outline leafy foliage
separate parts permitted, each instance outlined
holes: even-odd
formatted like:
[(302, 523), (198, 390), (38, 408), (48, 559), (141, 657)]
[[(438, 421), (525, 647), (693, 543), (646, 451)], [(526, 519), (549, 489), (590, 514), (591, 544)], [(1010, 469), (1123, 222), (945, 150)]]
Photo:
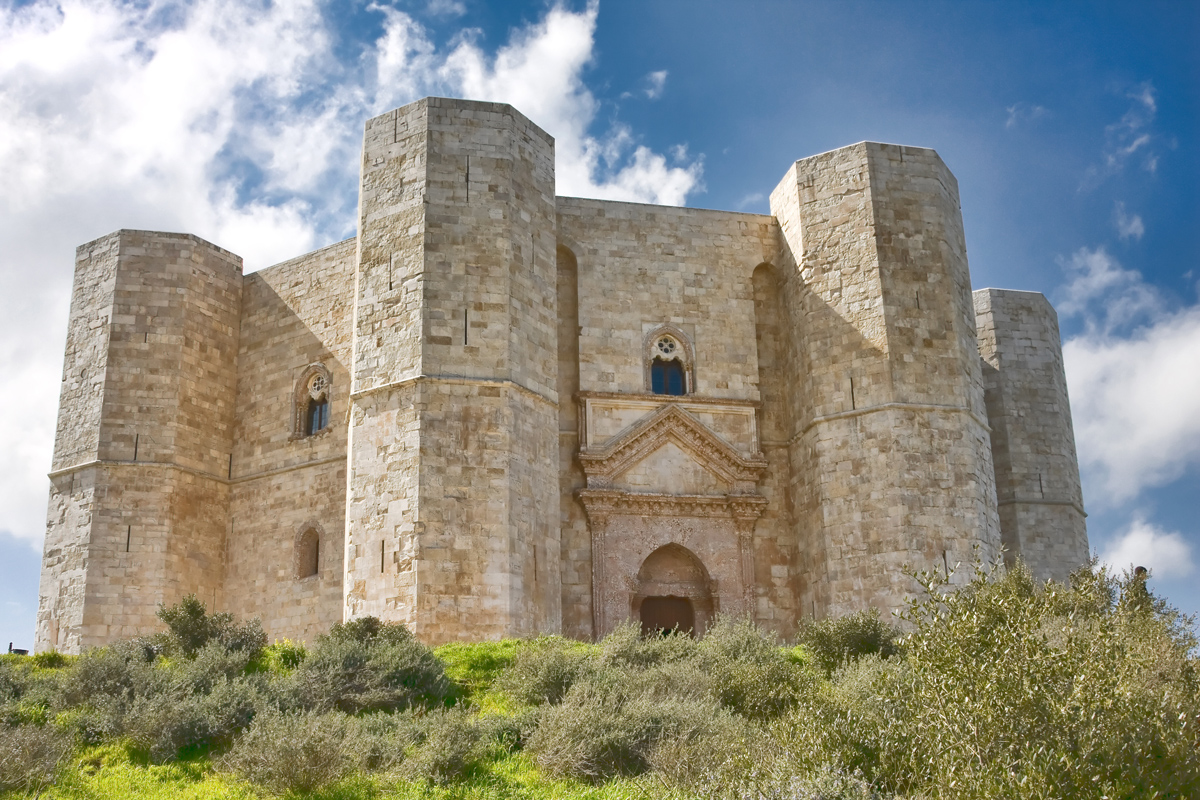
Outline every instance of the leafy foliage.
[(319, 638), (313, 649), (292, 675), (301, 706), (318, 711), (338, 710), (352, 714), (375, 711), (391, 712), (416, 706), (431, 707), (443, 704), (452, 697), (453, 687), (444, 674), (444, 667), (428, 648), (415, 639), (403, 625), (382, 623), (373, 616), (334, 626), (328, 635)]

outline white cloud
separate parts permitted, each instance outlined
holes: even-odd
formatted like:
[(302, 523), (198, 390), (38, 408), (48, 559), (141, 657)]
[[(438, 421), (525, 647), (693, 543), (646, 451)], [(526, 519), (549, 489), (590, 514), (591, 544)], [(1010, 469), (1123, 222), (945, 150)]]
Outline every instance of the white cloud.
[[(632, 131), (617, 123), (598, 136), (590, 131), (600, 106), (581, 79), (593, 56), (596, 4), (576, 13), (555, 5), (490, 57), (466, 31), (441, 49), (412, 17), (387, 6), (369, 6), (385, 23), (379, 41), (362, 43), (361, 53), (339, 62), (320, 0), (277, 2), (150, 0), (138, 4), (112, 0), (37, 0), (25, 5), (0, 5), (0, 202), (0, 293), (11, 299), (0, 322), (0, 370), (20, 391), (7, 394), (0, 427), (9, 455), (0, 466), (0, 529), (37, 544), (42, 532), (74, 246), (121, 227), (190, 231), (244, 256), (248, 272), (353, 233), (361, 126), (366, 117), (432, 93), (510, 102), (556, 137), (559, 193), (680, 205), (699, 186), (702, 159), (673, 159), (639, 145)], [(426, 11), (451, 16), (462, 5), (455, 0), (432, 0)]]
[(649, 73), (645, 79), (646, 87), (644, 91), (646, 95), (649, 99), (657, 99), (661, 97), (664, 91), (668, 72), (666, 69)]
[(1125, 269), (1102, 247), (1095, 249), (1081, 248), (1060, 264), (1070, 281), (1063, 287), (1057, 308), (1064, 316), (1082, 316), (1090, 334), (1109, 334), (1160, 318), (1165, 314), (1165, 303), (1153, 286), (1146, 283), (1139, 272)]
[(1145, 82), (1122, 94), (1133, 103), (1119, 120), (1105, 127), (1104, 135), (1105, 141), (1101, 164), (1092, 166), (1086, 171), (1083, 184), (1085, 188), (1096, 186), (1105, 178), (1123, 171), (1130, 160), (1140, 153), (1141, 167), (1151, 173), (1157, 170), (1158, 156), (1153, 147), (1156, 137), (1151, 129), (1157, 113), (1156, 92), (1151, 82)]
[(1044, 116), (1048, 113), (1047, 109), (1039, 105), (1030, 105), (1022, 102), (1018, 102), (1010, 106), (1006, 107), (1007, 116), (1005, 126), (1008, 129), (1012, 129), (1021, 124), (1034, 121)]
[(1130, 239), (1140, 240), (1146, 231), (1142, 218), (1136, 214), (1130, 215), (1126, 212), (1124, 203), (1118, 201), (1115, 205), (1114, 222), (1120, 239), (1124, 241)]
[(1156, 578), (1180, 578), (1190, 576), (1195, 570), (1190, 546), (1180, 533), (1166, 531), (1148, 522), (1142, 516), (1135, 516), (1129, 527), (1108, 545), (1100, 557), (1101, 562), (1118, 572), (1139, 566), (1148, 568)]
[(1175, 310), (1133, 270), (1126, 270), (1103, 250), (1080, 249), (1065, 266), (1073, 276), (1058, 307), (1063, 316), (1080, 315), (1085, 321), (1085, 332), (1065, 342), (1063, 349), (1081, 468), (1087, 480), (1102, 488), (1093, 500), (1110, 506), (1135, 498), (1143, 488), (1168, 484), (1200, 461), (1200, 345), (1200, 305)]
[(464, 3), (459, 0), (429, 0), (426, 9), (427, 13), (434, 16), (451, 17), (461, 17), (467, 13), (467, 9)]

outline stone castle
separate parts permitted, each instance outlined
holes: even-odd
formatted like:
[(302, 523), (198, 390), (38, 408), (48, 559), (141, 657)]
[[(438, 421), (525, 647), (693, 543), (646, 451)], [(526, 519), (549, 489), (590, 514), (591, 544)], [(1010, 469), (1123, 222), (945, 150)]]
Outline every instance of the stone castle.
[(770, 196), (771, 216), (555, 196), (554, 140), (508, 105), (429, 98), (367, 121), (356, 237), (246, 276), (239, 257), (192, 235), (122, 230), (78, 248), (54, 455), (36, 645), (68, 652), (155, 629), (157, 608), (195, 592), (209, 607), (261, 618), (269, 636), (308, 640), (337, 621), (367, 614), (405, 623), (426, 642), (556, 633), (593, 640), (630, 617), (649, 628), (679, 626), (701, 632), (716, 613), (746, 615), (787, 636), (801, 620), (871, 607), (894, 610), (914, 588), (910, 572), (1020, 556), (1039, 577), (1062, 578), (1089, 555), (1056, 314), (1040, 293), (971, 288), (956, 180), (933, 150), (865, 142), (795, 162)]

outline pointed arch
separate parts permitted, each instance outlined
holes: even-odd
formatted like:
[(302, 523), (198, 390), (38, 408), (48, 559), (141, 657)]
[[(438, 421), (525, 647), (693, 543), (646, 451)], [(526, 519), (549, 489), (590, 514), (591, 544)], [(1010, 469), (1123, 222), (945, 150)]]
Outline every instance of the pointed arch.
[(690, 338), (677, 326), (670, 324), (662, 324), (649, 331), (643, 339), (643, 355), (645, 391), (652, 394), (685, 395), (695, 393), (695, 350)]

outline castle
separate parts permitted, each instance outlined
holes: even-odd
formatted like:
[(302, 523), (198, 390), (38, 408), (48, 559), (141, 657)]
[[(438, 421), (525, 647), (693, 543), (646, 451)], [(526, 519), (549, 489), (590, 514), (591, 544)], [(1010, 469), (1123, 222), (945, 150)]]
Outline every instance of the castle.
[(194, 592), (212, 608), (261, 618), (269, 636), (308, 640), (337, 621), (367, 614), (405, 623), (426, 642), (554, 633), (594, 640), (630, 617), (648, 626), (704, 629), (716, 613), (746, 615), (787, 636), (802, 620), (871, 607), (894, 610), (915, 587), (909, 572), (1021, 556), (1039, 577), (1062, 578), (1089, 555), (1056, 315), (1040, 293), (971, 288), (956, 180), (933, 150), (865, 142), (794, 162), (770, 196), (771, 216), (555, 196), (554, 140), (509, 105), (428, 98), (366, 122), (356, 237), (246, 276), (239, 257), (192, 235), (122, 230), (78, 247), (54, 453), (36, 647), (71, 652), (157, 628), (156, 608)]

